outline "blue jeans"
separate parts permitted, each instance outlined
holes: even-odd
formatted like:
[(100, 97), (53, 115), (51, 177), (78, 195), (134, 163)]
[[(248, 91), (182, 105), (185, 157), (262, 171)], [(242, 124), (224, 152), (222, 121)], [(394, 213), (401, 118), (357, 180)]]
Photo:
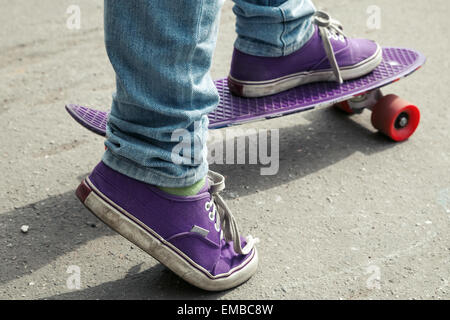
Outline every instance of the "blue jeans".
[[(107, 52), (116, 74), (116, 92), (113, 96), (112, 108), (107, 128), (106, 151), (102, 160), (111, 168), (137, 180), (163, 187), (179, 187), (190, 186), (204, 177), (208, 170), (206, 142), (208, 130), (208, 114), (218, 105), (219, 97), (209, 72), (217, 38), (220, 10), (224, 0), (105, 0), (105, 40)], [(233, 0), (235, 4), (233, 10), (237, 17), (236, 28), (238, 36), (234, 46), (239, 50), (249, 54), (263, 56), (279, 56), (286, 55), (300, 48), (312, 35), (311, 17), (315, 10), (310, 0)], [(190, 159), (181, 164), (174, 160), (173, 150), (180, 143), (172, 138), (176, 129), (184, 129), (191, 139), (191, 152), (187, 154), (176, 154), (175, 158)]]

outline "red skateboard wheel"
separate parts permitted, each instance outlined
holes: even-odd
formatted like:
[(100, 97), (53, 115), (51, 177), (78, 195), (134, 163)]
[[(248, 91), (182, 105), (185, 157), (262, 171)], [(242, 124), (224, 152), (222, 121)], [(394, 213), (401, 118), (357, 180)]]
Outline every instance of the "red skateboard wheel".
[(343, 101), (345, 102), (341, 102), (334, 105), (334, 107), (342, 111), (347, 114), (352, 115), (355, 113), (353, 109), (352, 109), (347, 101)]
[(395, 95), (387, 95), (380, 99), (372, 109), (371, 121), (374, 127), (395, 141), (399, 142), (407, 140), (416, 130), (420, 121), (420, 112), (417, 106), (411, 104)]

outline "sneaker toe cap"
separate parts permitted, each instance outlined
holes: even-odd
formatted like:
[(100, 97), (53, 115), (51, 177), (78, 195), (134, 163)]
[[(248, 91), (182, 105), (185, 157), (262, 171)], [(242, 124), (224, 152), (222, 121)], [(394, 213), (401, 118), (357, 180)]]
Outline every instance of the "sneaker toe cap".
[(350, 41), (351, 53), (348, 57), (347, 62), (346, 60), (346, 65), (354, 65), (362, 62), (371, 58), (380, 52), (380, 46), (375, 42), (371, 40), (365, 39), (352, 39)]
[[(216, 275), (230, 272), (230, 270), (237, 268), (243, 267), (248, 263), (249, 259), (253, 254), (253, 249), (249, 254), (245, 255), (241, 255), (236, 253), (233, 248), (233, 242), (227, 242), (222, 246), (220, 258), (214, 268), (213, 273)], [(241, 237), (241, 242), (243, 248), (246, 244), (245, 238)]]

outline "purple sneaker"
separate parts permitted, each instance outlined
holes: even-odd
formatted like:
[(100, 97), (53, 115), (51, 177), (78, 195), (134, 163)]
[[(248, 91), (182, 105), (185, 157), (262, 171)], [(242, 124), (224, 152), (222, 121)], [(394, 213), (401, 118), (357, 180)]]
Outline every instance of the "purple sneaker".
[(314, 25), (315, 31), (311, 39), (301, 48), (288, 56), (276, 57), (262, 57), (246, 54), (235, 49), (233, 55), (228, 83), (231, 92), (237, 95), (247, 97), (260, 97), (275, 94), (308, 83), (324, 81), (336, 81), (341, 83), (345, 80), (354, 79), (366, 75), (376, 68), (382, 62), (382, 49), (377, 43), (364, 39), (354, 39), (346, 37), (340, 23), (325, 13), (320, 11), (314, 15)]
[(195, 196), (181, 197), (168, 194), (155, 187), (133, 179), (113, 170), (100, 162), (91, 174), (81, 183), (76, 192), (77, 196), (89, 210), (114, 230), (138, 246), (189, 283), (205, 290), (214, 291), (226, 290), (239, 285), (248, 280), (256, 271), (258, 263), (258, 255), (254, 245), (258, 241), (250, 236), (241, 239), (234, 217), (218, 193), (224, 188), (224, 176), (210, 171), (205, 187)]

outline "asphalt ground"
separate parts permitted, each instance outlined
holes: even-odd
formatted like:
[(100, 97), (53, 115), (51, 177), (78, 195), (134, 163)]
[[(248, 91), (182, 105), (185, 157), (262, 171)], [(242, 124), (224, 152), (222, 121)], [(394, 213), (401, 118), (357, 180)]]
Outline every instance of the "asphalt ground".
[[(0, 299), (390, 299), (450, 299), (450, 236), (450, 142), (448, 103), (450, 78), (448, 56), (450, 49), (448, 23), (450, 2), (442, 0), (427, 3), (419, 0), (397, 1), (316, 1), (317, 6), (328, 11), (343, 23), (349, 35), (371, 38), (386, 46), (411, 47), (423, 52), (428, 58), (426, 66), (412, 76), (386, 88), (385, 93), (395, 93), (419, 106), (422, 112), (422, 123), (415, 135), (404, 143), (393, 143), (376, 132), (370, 124), (370, 112), (348, 117), (328, 108), (246, 125), (240, 128), (280, 129), (280, 168), (276, 176), (261, 176), (257, 165), (215, 165), (211, 168), (227, 176), (227, 190), (224, 194), (243, 231), (259, 237), (260, 264), (258, 273), (249, 281), (236, 289), (219, 293), (204, 292), (185, 283), (156, 261), (96, 220), (74, 196), (75, 188), (100, 159), (103, 151), (103, 140), (83, 129), (65, 113), (65, 103), (78, 103), (104, 109), (109, 108), (114, 87), (114, 74), (103, 45), (103, 3), (99, 0), (56, 1), (46, 0), (0, 0), (0, 73), (0, 173)], [(228, 72), (235, 35), (232, 3), (228, 0), (223, 8), (219, 40), (212, 69), (213, 78), (225, 77)], [(81, 29), (67, 29), (67, 7), (76, 4), (81, 10)], [(76, 270), (80, 271), (80, 287), (67, 285)], [(372, 13), (379, 9), (381, 24), (373, 30)], [(23, 225), (30, 226), (27, 234), (20, 231)]]

